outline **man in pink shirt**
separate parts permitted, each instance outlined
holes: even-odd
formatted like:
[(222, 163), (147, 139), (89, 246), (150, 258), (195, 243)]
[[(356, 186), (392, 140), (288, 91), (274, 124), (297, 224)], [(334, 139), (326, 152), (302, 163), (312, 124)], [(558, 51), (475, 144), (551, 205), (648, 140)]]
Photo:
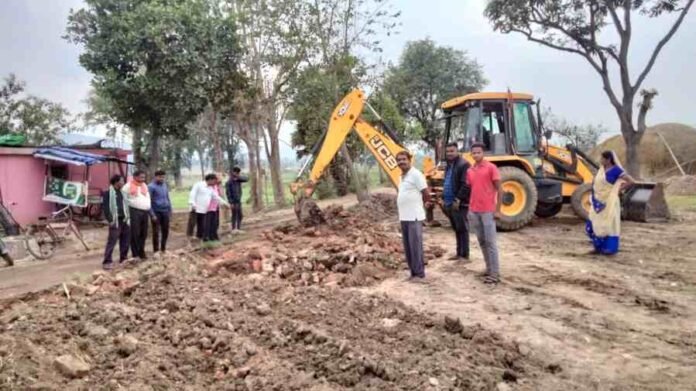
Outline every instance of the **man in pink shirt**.
[(482, 251), (486, 266), (486, 271), (484, 275), (484, 282), (488, 284), (495, 284), (499, 282), (499, 263), (496, 239), (496, 223), (494, 218), (498, 217), (502, 194), (500, 175), (496, 165), (484, 159), (484, 145), (476, 142), (471, 148), (471, 153), (475, 163), (467, 172), (467, 181), (471, 189), (469, 208), (470, 229), (475, 232)]

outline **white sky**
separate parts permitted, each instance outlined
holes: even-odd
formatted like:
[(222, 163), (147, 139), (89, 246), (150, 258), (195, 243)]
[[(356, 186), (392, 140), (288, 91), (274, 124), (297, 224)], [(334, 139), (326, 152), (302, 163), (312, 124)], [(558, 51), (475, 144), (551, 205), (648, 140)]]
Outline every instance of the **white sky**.
[[(485, 0), (394, 0), (394, 6), (402, 11), (400, 33), (384, 41), (384, 60), (396, 61), (407, 41), (428, 37), (441, 44), (465, 50), (482, 64), (489, 83), (487, 90), (507, 90), (529, 92), (541, 98), (544, 106), (550, 106), (556, 114), (576, 123), (602, 123), (612, 131), (617, 131), (616, 115), (602, 90), (599, 77), (579, 56), (559, 52), (527, 41), (522, 36), (495, 34), (483, 14)], [(27, 83), (27, 88), (30, 93), (60, 102), (75, 114), (85, 110), (84, 100), (89, 88), (90, 75), (78, 63), (79, 48), (63, 40), (69, 8), (80, 8), (82, 0), (0, 0), (0, 78), (12, 72)], [(696, 43), (696, 11), (692, 10), (677, 33), (663, 51), (643, 87), (658, 89), (659, 93), (648, 119), (649, 123), (675, 122), (696, 125), (696, 111), (691, 100), (696, 90)], [(641, 68), (657, 41), (669, 27), (670, 19), (635, 21), (632, 57)], [(288, 130), (282, 137), (289, 142)]]

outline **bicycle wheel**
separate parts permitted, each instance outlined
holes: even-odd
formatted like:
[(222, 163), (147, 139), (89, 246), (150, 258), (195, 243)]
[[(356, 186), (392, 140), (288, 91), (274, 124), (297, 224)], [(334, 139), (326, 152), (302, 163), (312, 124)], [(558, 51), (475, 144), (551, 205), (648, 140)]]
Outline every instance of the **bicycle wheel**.
[(27, 233), (24, 243), (26, 249), (31, 255), (37, 259), (42, 260), (50, 258), (54, 254), (56, 247), (56, 238), (44, 227), (31, 227)]

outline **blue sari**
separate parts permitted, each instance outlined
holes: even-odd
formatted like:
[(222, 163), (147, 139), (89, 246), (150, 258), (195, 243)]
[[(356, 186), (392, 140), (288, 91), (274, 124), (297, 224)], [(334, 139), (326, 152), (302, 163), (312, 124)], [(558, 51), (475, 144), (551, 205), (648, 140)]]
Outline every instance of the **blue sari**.
[(619, 251), (620, 239), (620, 215), (621, 211), (619, 197), (619, 181), (625, 173), (621, 167), (617, 165), (606, 171), (601, 167), (598, 173), (593, 184), (592, 195), (592, 209), (590, 213), (590, 217), (586, 223), (586, 232), (592, 242), (596, 252), (605, 255), (611, 255), (615, 254)]

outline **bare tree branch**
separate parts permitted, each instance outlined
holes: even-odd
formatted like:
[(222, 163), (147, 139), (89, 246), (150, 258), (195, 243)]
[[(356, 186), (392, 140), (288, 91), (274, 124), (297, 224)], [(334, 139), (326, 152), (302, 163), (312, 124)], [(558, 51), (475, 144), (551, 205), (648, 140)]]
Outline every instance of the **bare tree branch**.
[(635, 93), (641, 85), (654, 65), (658, 56), (662, 49), (675, 33), (677, 31), (695, 0), (689, 0), (681, 11), (679, 16), (667, 34), (659, 41), (648, 63), (643, 71), (638, 78), (634, 86), (632, 87)]

